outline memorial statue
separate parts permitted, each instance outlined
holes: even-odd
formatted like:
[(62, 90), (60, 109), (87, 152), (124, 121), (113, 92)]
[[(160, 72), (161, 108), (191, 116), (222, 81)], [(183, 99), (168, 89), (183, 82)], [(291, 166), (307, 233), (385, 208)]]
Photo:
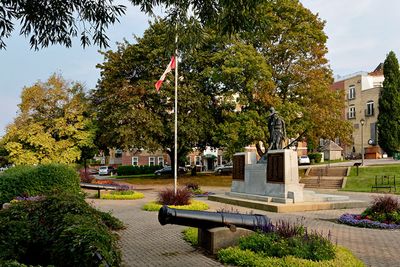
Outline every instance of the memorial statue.
[(282, 149), (283, 145), (284, 140), (285, 142), (286, 136), (286, 131), (285, 124), (284, 120), (280, 117), (279, 116), (273, 107), (270, 108), (270, 114), (271, 112), (268, 122), (268, 128), (270, 136), (268, 150), (273, 150)]

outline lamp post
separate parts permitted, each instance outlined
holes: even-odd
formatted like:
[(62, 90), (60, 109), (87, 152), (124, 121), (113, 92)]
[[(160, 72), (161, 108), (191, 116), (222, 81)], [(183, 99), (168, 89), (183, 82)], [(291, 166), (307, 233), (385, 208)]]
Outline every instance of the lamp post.
[(361, 128), (361, 155), (362, 159), (361, 166), (364, 166), (364, 147), (363, 132), (363, 127), (365, 123), (365, 120), (363, 119), (360, 120)]

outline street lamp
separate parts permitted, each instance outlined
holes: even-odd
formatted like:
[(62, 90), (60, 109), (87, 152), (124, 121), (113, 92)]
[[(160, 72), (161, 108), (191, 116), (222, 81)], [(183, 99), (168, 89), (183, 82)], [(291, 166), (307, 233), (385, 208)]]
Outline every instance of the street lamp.
[(363, 119), (360, 120), (361, 128), (361, 153), (362, 159), (361, 166), (364, 166), (364, 148), (363, 144), (364, 146), (363, 137), (363, 127), (365, 123), (365, 120)]

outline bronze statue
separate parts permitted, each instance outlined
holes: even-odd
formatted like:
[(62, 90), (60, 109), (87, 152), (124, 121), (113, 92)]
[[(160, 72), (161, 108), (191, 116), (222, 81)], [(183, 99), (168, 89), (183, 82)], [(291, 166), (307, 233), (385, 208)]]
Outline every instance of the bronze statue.
[(268, 128), (270, 136), (268, 150), (273, 150), (282, 149), (283, 147), (283, 142), (285, 141), (286, 135), (286, 131), (285, 124), (284, 120), (280, 117), (279, 116), (275, 110), (274, 107), (271, 107), (270, 110), (271, 113), (268, 122)]

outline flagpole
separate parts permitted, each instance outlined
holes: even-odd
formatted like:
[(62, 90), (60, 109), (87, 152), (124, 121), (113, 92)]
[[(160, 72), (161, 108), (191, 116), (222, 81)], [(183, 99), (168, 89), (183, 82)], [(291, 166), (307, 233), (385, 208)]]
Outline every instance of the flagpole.
[(174, 115), (174, 159), (175, 157), (174, 166), (174, 193), (176, 196), (177, 190), (177, 178), (178, 172), (177, 141), (178, 141), (177, 128), (178, 122), (177, 124), (178, 112), (178, 95), (177, 91), (178, 85), (178, 37), (178, 17), (176, 22), (175, 49), (175, 88)]

